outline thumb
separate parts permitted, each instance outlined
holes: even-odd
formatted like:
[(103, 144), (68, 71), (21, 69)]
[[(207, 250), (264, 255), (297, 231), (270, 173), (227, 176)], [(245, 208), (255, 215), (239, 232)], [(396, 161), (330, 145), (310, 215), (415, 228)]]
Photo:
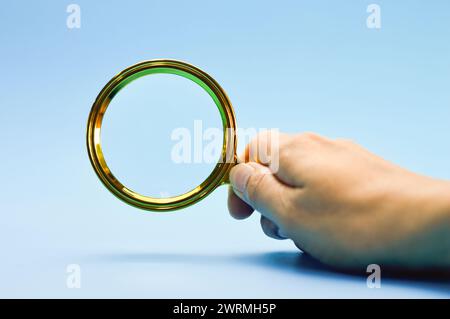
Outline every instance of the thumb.
[(287, 210), (284, 206), (286, 202), (284, 197), (289, 196), (293, 193), (293, 189), (279, 181), (272, 173), (269, 168), (260, 164), (253, 162), (237, 164), (230, 172), (230, 183), (236, 195), (263, 215), (271, 220), (275, 222), (281, 222), (280, 219)]

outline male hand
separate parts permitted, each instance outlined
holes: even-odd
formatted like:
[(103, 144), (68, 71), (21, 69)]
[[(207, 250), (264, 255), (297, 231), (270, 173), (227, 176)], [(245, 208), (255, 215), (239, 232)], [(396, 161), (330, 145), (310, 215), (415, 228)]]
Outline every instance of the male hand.
[[(346, 268), (365, 267), (371, 263), (406, 268), (421, 268), (450, 267), (450, 183), (418, 175), (386, 161), (350, 141), (329, 139), (312, 133), (293, 135), (264, 132), (247, 146), (242, 163), (235, 166), (230, 173), (231, 188), (229, 194), (228, 205), (231, 215), (238, 219), (247, 218), (255, 210), (261, 213), (261, 223), (264, 233), (270, 237), (278, 239), (290, 238), (301, 249), (326, 264)], [(261, 149), (266, 151), (265, 158), (271, 158), (267, 163), (260, 159)], [(275, 137), (279, 143), (272, 143)]]

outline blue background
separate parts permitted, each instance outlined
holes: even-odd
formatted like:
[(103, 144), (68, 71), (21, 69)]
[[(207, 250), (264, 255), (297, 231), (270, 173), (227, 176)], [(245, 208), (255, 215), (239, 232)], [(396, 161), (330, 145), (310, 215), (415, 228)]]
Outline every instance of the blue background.
[[(0, 224), (0, 297), (289, 297), (449, 297), (449, 285), (442, 280), (428, 281), (382, 277), (382, 289), (367, 289), (366, 278), (332, 272), (300, 256), (291, 242), (270, 240), (263, 235), (256, 215), (245, 221), (235, 221), (228, 216), (226, 205), (226, 188), (219, 189), (199, 204), (178, 212), (165, 214), (146, 213), (117, 201), (99, 182), (88, 161), (85, 144), (86, 120), (93, 101), (104, 84), (115, 74), (127, 66), (146, 59), (169, 58), (185, 60), (207, 71), (224, 87), (234, 105), (239, 127), (277, 127), (287, 132), (314, 131), (327, 136), (352, 138), (374, 152), (411, 170), (436, 177), (450, 179), (450, 40), (450, 2), (446, 1), (259, 1), (77, 1), (81, 8), (81, 29), (66, 28), (67, 1), (3, 2), (0, 9), (0, 62), (2, 73), (0, 84), (1, 215)], [(371, 2), (381, 5), (382, 28), (377, 30), (366, 28), (366, 8)], [(66, 284), (66, 265), (74, 263), (81, 266), (81, 289), (67, 289)], [(148, 117), (158, 115), (154, 109), (148, 111)]]

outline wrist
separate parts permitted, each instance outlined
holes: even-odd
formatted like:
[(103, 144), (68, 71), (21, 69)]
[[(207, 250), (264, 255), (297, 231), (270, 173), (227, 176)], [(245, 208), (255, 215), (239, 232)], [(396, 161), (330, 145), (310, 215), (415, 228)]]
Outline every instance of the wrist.
[(446, 224), (450, 223), (450, 181), (438, 180), (430, 179), (429, 183), (425, 184), (423, 190), (424, 196), (424, 200), (423, 204), (424, 210), (436, 223), (441, 223)]
[(450, 267), (450, 182), (419, 176), (411, 186), (409, 194), (407, 209), (403, 211), (406, 239), (403, 244), (402, 252), (397, 252), (407, 259), (408, 264), (414, 268), (431, 268)]

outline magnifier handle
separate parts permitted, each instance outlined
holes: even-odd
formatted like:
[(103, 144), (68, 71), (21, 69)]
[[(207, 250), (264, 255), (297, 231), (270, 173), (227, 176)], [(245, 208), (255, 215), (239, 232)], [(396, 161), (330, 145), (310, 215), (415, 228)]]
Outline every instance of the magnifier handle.
[(242, 161), (236, 156), (233, 163), (230, 164), (231, 166), (223, 180), (221, 184), (222, 185), (228, 185), (230, 184), (229, 173), (232, 168), (233, 167), (238, 164), (242, 163)]

